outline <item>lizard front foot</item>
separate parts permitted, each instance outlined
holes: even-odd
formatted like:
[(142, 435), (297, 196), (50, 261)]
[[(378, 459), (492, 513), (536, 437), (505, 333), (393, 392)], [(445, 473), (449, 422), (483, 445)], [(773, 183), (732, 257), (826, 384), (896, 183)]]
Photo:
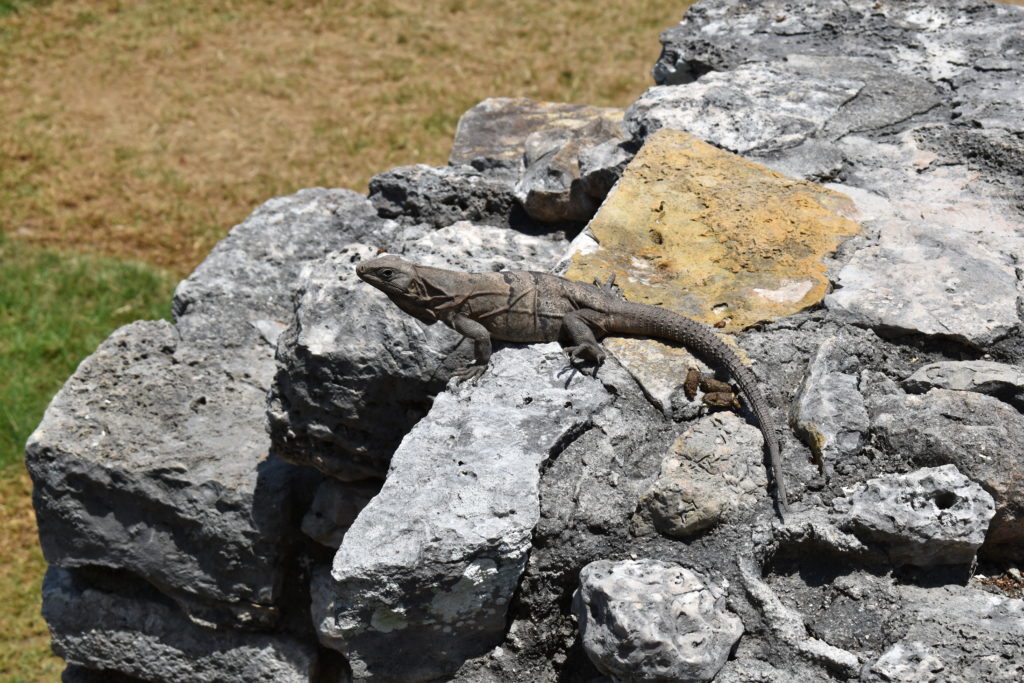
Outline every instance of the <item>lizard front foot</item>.
[(487, 365), (471, 365), (451, 373), (458, 383), (463, 383), (468, 381), (475, 382), (483, 375), (487, 368)]

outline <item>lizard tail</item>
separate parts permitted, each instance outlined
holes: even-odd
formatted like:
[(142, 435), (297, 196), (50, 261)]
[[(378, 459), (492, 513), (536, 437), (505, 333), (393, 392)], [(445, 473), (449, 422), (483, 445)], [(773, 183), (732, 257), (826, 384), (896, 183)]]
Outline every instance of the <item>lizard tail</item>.
[(648, 306), (622, 302), (621, 310), (611, 313), (603, 324), (608, 333), (624, 333), (664, 339), (682, 344), (700, 357), (723, 364), (748, 400), (751, 409), (757, 419), (767, 447), (780, 512), (788, 512), (788, 499), (782, 467), (777, 427), (755, 377), (750, 370), (710, 326), (664, 309), (652, 309)]

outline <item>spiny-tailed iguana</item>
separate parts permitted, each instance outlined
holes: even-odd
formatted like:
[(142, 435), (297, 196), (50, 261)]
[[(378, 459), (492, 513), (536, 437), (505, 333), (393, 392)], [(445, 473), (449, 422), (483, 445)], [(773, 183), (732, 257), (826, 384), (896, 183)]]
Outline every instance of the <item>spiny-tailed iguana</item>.
[(385, 293), (400, 308), (428, 325), (441, 321), (474, 342), (475, 363), (455, 374), (463, 379), (477, 378), (485, 371), (491, 355), (491, 338), (513, 342), (568, 342), (566, 349), (572, 360), (602, 363), (606, 356), (595, 335), (628, 334), (662, 339), (683, 344), (698, 355), (724, 365), (747, 398), (763, 434), (769, 452), (779, 507), (785, 512), (788, 508), (775, 423), (753, 374), (709, 326), (655, 306), (629, 302), (606, 289), (544, 273), (523, 271), (467, 273), (417, 265), (394, 255), (385, 255), (357, 264), (357, 276)]

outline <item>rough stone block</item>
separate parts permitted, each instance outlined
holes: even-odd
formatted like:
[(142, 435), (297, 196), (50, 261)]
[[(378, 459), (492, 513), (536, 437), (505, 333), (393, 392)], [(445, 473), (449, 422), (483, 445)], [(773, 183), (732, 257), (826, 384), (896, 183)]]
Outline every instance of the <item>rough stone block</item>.
[(532, 532), (540, 513), (538, 494), (541, 463), (566, 446), (589, 422), (591, 415), (611, 399), (599, 381), (579, 374), (567, 384), (561, 375), (567, 361), (556, 343), (497, 351), (490, 368), (475, 386), (467, 385), (438, 396), (429, 414), (406, 437), (392, 459), (391, 472), (382, 489), (352, 524), (334, 560), (330, 581), (318, 581), (316, 602), (322, 603), (317, 617), (322, 643), (345, 653), (356, 677), (379, 677), (385, 680), (424, 680), (454, 672), (467, 657), (481, 654), (502, 640), (506, 624), (506, 613), (530, 551)]

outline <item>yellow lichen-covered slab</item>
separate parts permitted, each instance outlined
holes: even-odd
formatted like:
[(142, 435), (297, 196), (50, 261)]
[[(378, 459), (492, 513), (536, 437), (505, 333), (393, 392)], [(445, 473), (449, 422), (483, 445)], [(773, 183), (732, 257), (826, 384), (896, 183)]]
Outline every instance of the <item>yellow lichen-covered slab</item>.
[(575, 254), (565, 276), (587, 282), (604, 279), (613, 272), (627, 299), (668, 308), (732, 332), (763, 321), (789, 315), (821, 301), (827, 288), (823, 258), (847, 237), (860, 232), (860, 226), (847, 217), (857, 214), (850, 198), (811, 182), (790, 178), (760, 165), (716, 148), (688, 134), (664, 128), (648, 138), (588, 227), (601, 247), (595, 251)]

